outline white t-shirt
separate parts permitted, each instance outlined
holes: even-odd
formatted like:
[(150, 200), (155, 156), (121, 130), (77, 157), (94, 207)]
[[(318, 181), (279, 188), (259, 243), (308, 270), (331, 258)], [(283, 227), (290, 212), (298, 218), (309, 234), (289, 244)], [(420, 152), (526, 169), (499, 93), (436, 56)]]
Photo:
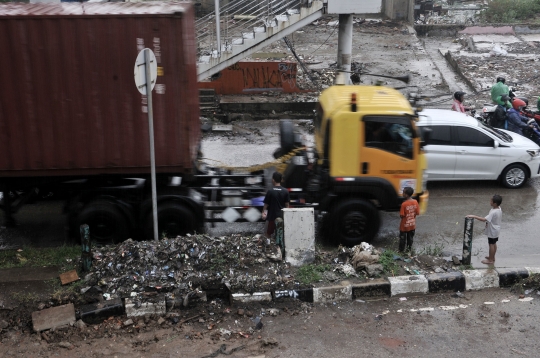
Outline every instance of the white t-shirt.
[(486, 220), (485, 234), (490, 238), (498, 238), (500, 233), (502, 217), (502, 211), (500, 207), (494, 210), (493, 207), (485, 218)]

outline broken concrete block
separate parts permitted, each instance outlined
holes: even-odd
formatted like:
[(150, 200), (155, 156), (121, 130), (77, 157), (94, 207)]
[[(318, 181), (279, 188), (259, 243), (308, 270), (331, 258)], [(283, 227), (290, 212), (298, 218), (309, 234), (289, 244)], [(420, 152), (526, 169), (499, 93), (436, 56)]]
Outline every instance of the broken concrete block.
[(466, 290), (477, 290), (485, 288), (494, 287), (499, 287), (499, 277), (498, 273), (494, 270), (489, 269), (487, 270), (464, 270), (463, 275), (465, 276)]
[(60, 274), (60, 278), (62, 285), (65, 285), (72, 282), (79, 280), (79, 277), (76, 271), (77, 270), (73, 270)]
[(289, 263), (293, 266), (299, 266), (313, 262), (315, 258), (315, 244), (314, 221), (314, 212), (313, 208), (290, 208), (288, 209), (283, 209), (284, 221), (284, 234), (285, 256), (285, 261)]
[(370, 264), (372, 265), (367, 265), (365, 269), (367, 273), (370, 277), (381, 275), (383, 273), (384, 269), (383, 265), (379, 264)]
[(337, 286), (332, 286), (320, 288), (313, 288), (313, 302), (322, 302), (349, 301), (352, 299), (352, 285), (339, 285)]
[(214, 124), (212, 127), (212, 131), (218, 131), (223, 132), (228, 131), (228, 132), (232, 131), (232, 125)]
[(138, 303), (131, 299), (127, 298), (125, 300), (125, 308), (126, 314), (128, 318), (144, 316), (151, 315), (165, 315), (166, 311), (166, 306), (165, 299), (154, 302), (148, 302)]
[(244, 303), (253, 302), (271, 302), (272, 300), (272, 294), (269, 292), (255, 292), (257, 293), (250, 294), (246, 294), (240, 293), (236, 294), (232, 294), (232, 301), (235, 302), (240, 302)]
[(32, 317), (33, 329), (37, 332), (61, 326), (75, 323), (76, 321), (74, 305), (72, 303), (64, 305), (50, 308), (39, 311), (32, 312)]
[(125, 326), (133, 325), (134, 323), (135, 322), (131, 319), (129, 319), (123, 322), (124, 327)]
[(427, 278), (423, 275), (413, 275), (409, 276), (388, 277), (391, 287), (391, 296), (402, 294), (423, 293), (427, 293), (429, 290), (429, 286)]
[(124, 311), (124, 307), (121, 299), (115, 299), (113, 300), (86, 305), (80, 307), (80, 316), (83, 321), (88, 324), (95, 324), (100, 323), (106, 319), (112, 316), (118, 316), (123, 315)]

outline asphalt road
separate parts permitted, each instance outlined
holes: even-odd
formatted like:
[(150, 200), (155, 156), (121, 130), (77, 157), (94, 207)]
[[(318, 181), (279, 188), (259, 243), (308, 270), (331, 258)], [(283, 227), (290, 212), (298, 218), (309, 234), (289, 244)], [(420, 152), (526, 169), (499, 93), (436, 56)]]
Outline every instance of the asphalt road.
[[(415, 245), (416, 251), (443, 251), (444, 256), (461, 255), (464, 229), (464, 218), (466, 214), (487, 215), (490, 208), (489, 203), (490, 197), (494, 194), (502, 194), (503, 225), (498, 247), (496, 267), (518, 267), (537, 266), (540, 262), (540, 243), (536, 233), (540, 220), (540, 214), (537, 210), (540, 204), (539, 200), (540, 180), (531, 180), (524, 188), (515, 190), (506, 189), (493, 181), (455, 182), (445, 182), (429, 183), (430, 199), (427, 214), (418, 218)], [(272, 153), (279, 145), (279, 131), (278, 122), (273, 120), (234, 122), (234, 131), (230, 133), (216, 133), (207, 135), (203, 142), (203, 151), (206, 157), (227, 165), (244, 166), (265, 163), (273, 160)], [(27, 245), (42, 246), (57, 246), (69, 241), (64, 227), (65, 219), (61, 213), (63, 204), (59, 201), (50, 200), (27, 205), (15, 216), (20, 225), (13, 229), (0, 229), (0, 249)], [(382, 228), (379, 235), (374, 242), (375, 246), (397, 247), (399, 220), (397, 213), (382, 213)], [(482, 234), (483, 226), (481, 222), (476, 221), (474, 226), (473, 255), (472, 261), (474, 267), (486, 267), (479, 262), (487, 255), (487, 238)], [(209, 233), (215, 235), (262, 232), (263, 228), (262, 224), (237, 223), (239, 224), (218, 224), (215, 228), (208, 227)], [(297, 128), (303, 132), (308, 143), (313, 141), (307, 130), (306, 121), (297, 121)]]

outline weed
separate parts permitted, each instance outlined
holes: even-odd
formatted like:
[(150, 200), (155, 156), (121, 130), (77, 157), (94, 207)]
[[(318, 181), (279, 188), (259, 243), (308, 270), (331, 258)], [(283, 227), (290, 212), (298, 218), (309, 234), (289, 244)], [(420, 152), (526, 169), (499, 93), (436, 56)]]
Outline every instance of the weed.
[(492, 0), (486, 9), (481, 12), (480, 17), (480, 21), (491, 23), (513, 23), (529, 19), (534, 18), (537, 13), (540, 12), (540, 0)]
[(444, 247), (442, 244), (438, 244), (436, 242), (433, 246), (431, 245), (426, 246), (418, 253), (430, 256), (441, 256), (442, 253), (444, 249)]
[(540, 290), (540, 274), (533, 274), (526, 278), (522, 278), (516, 283), (511, 287), (511, 291), (519, 294), (523, 294), (528, 289), (532, 289), (533, 291)]
[(21, 250), (10, 250), (0, 251), (0, 268), (29, 267), (58, 266), (62, 266), (63, 271), (67, 271), (75, 268), (76, 258), (80, 257), (81, 253), (81, 246), (68, 246), (64, 245), (56, 248), (39, 248), (25, 247)]
[(474, 268), (473, 266), (469, 264), (470, 265), (460, 265), (459, 268), (460, 271), (467, 270), (473, 270)]
[(305, 265), (299, 268), (297, 275), (297, 280), (304, 284), (308, 284), (320, 281), (322, 278), (321, 273), (331, 270), (331, 266), (327, 264), (322, 265), (308, 264), (310, 265)]
[(390, 274), (393, 276), (397, 273), (399, 272), (400, 266), (395, 263), (394, 256), (400, 256), (395, 251), (391, 250), (385, 250), (382, 253), (379, 258), (379, 262), (383, 267), (385, 273)]
[(37, 294), (29, 292), (14, 292), (12, 293), (11, 294), (11, 298), (16, 301), (20, 303), (26, 303), (24, 304), (31, 303), (37, 301), (38, 301), (39, 298)]

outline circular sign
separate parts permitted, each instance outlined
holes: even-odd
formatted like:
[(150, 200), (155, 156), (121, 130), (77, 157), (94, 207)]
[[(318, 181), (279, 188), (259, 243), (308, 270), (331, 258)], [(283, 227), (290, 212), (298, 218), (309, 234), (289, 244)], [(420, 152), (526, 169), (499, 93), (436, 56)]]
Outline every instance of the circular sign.
[(157, 75), (157, 61), (155, 56), (152, 50), (145, 48), (139, 52), (135, 62), (134, 73), (134, 77), (136, 86), (139, 92), (144, 95), (147, 95), (146, 76), (146, 60), (148, 59), (150, 66), (150, 76), (151, 82), (150, 91), (152, 91), (156, 83)]

